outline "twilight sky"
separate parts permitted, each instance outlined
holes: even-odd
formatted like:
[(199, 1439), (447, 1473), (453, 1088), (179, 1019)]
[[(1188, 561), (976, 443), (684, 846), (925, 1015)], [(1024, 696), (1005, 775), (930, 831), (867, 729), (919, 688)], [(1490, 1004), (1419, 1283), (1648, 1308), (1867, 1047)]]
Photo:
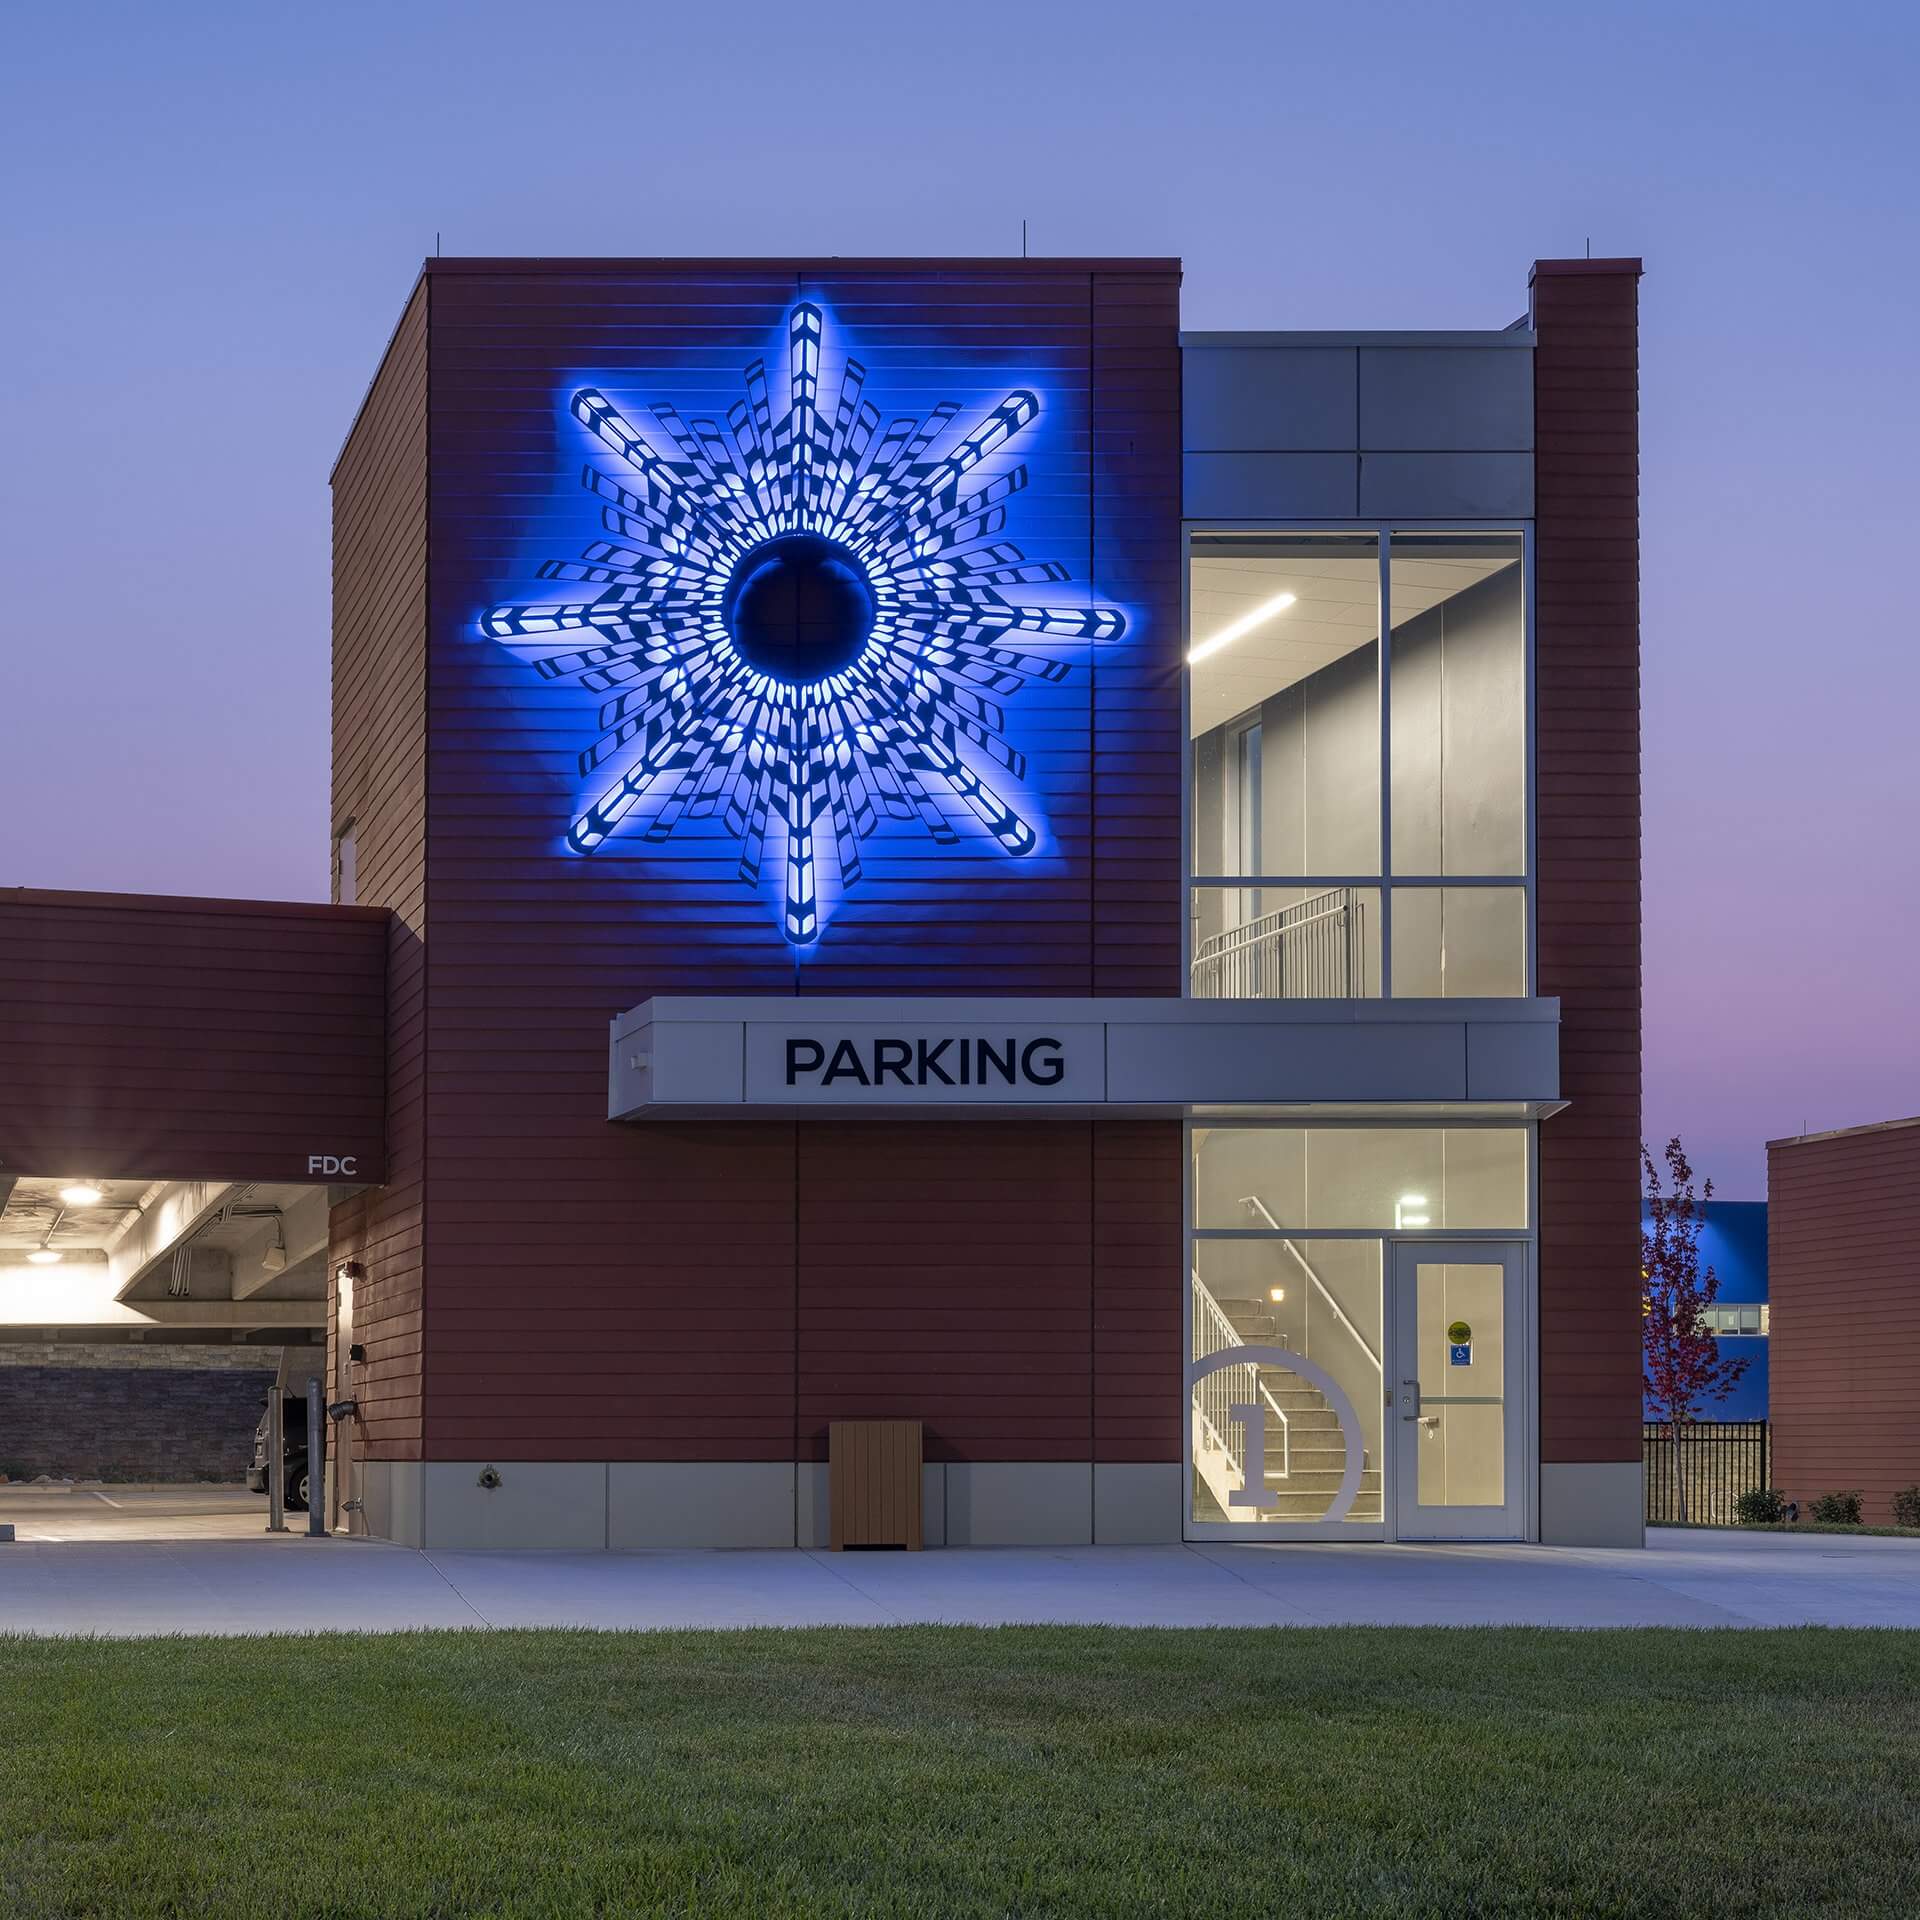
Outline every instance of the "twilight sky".
[(1917, 639), (1911, 601), (1916, 487), (1920, 12), (1905, 4), (1281, 5), (1048, 4), (667, 5), (601, 0), (342, 0), (302, 7), (108, 3), (10, 9), (0, 65), (0, 591), (0, 884), (319, 898), (327, 888), (328, 468), (435, 231), (449, 254), (1017, 253), (1023, 216), (1036, 253), (1182, 255), (1189, 327), (1500, 327), (1524, 311), (1527, 264), (1545, 254), (1644, 254), (1647, 1132), (1679, 1131), (1727, 1196), (1760, 1196), (1767, 1137), (1920, 1112)]

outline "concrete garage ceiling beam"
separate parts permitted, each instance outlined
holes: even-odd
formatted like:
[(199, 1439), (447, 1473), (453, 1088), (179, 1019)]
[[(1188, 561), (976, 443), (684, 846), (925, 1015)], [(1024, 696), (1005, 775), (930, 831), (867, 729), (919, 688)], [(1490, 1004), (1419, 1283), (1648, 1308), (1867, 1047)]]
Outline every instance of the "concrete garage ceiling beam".
[(316, 1330), (325, 1319), (321, 1302), (300, 1300), (235, 1302), (227, 1299), (118, 1302), (75, 1286), (70, 1272), (57, 1290), (49, 1283), (40, 1293), (22, 1295), (17, 1288), (0, 1304), (0, 1341), (113, 1338), (154, 1331), (202, 1330), (218, 1338), (267, 1333), (274, 1329)]
[[(240, 1302), (267, 1291), (276, 1299), (325, 1299), (325, 1255), (329, 1244), (330, 1212), (329, 1192), (315, 1187), (284, 1208), (277, 1223), (269, 1219), (259, 1220), (259, 1240), (232, 1253), (231, 1298)], [(265, 1258), (269, 1247), (285, 1257), (274, 1263)]]
[(9, 1320), (0, 1317), (0, 1341), (54, 1342), (136, 1338), (145, 1333), (194, 1331), (219, 1339), (285, 1328), (295, 1332), (318, 1328), (322, 1316), (317, 1313), (317, 1303), (304, 1301), (237, 1303), (227, 1300), (142, 1302), (136, 1306), (73, 1301), (71, 1313), (57, 1318)]
[(186, 1182), (163, 1189), (138, 1224), (113, 1250), (111, 1261), (116, 1299), (142, 1304), (174, 1297), (175, 1257), (182, 1245), (190, 1246), (189, 1293), (196, 1297), (319, 1301), (325, 1297), (329, 1191), (319, 1185), (259, 1183), (237, 1185)]
[(226, 1300), (188, 1301), (159, 1301), (142, 1303), (137, 1312), (153, 1326), (240, 1329), (276, 1327), (306, 1327), (315, 1324), (315, 1302), (297, 1300), (238, 1302)]
[(124, 1301), (171, 1260), (176, 1247), (193, 1236), (241, 1191), (229, 1182), (182, 1182), (169, 1184), (110, 1252), (109, 1263), (114, 1297)]

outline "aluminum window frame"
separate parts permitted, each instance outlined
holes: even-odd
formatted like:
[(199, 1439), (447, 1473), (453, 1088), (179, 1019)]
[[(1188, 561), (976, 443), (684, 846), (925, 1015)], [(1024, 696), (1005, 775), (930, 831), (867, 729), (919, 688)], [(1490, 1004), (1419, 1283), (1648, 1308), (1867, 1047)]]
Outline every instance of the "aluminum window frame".
[(1448, 1128), (1523, 1128), (1527, 1136), (1528, 1225), (1523, 1229), (1445, 1228), (1398, 1229), (1390, 1228), (1197, 1228), (1193, 1130), (1222, 1125), (1267, 1129), (1421, 1127), (1434, 1123), (1410, 1119), (1402, 1123), (1387, 1108), (1377, 1116), (1304, 1120), (1300, 1118), (1184, 1119), (1182, 1135), (1183, 1272), (1179, 1431), (1181, 1435), (1180, 1527), (1183, 1541), (1205, 1544), (1280, 1544), (1334, 1541), (1394, 1543), (1399, 1535), (1391, 1497), (1395, 1472), (1382, 1445), (1382, 1517), (1378, 1523), (1309, 1521), (1228, 1535), (1223, 1524), (1194, 1521), (1191, 1396), (1186, 1377), (1193, 1350), (1193, 1278), (1202, 1241), (1370, 1241), (1380, 1245), (1384, 1360), (1392, 1339), (1385, 1329), (1391, 1309), (1396, 1251), (1400, 1246), (1493, 1245), (1519, 1247), (1523, 1256), (1522, 1317), (1519, 1339), (1522, 1450), (1511, 1466), (1519, 1484), (1523, 1542), (1537, 1542), (1540, 1536), (1540, 1311), (1539, 1120), (1516, 1122), (1510, 1117), (1448, 1120)]
[[(1538, 998), (1537, 865), (1537, 588), (1535, 522), (1532, 518), (1330, 520), (1193, 519), (1182, 521), (1181, 668), (1182, 999), (1192, 998), (1194, 895), (1200, 889), (1371, 887), (1380, 891), (1380, 1000), (1394, 999), (1392, 957), (1394, 889), (1503, 888), (1522, 892), (1525, 945), (1524, 998)], [(1194, 743), (1191, 732), (1192, 567), (1195, 538), (1221, 534), (1286, 535), (1340, 534), (1374, 538), (1378, 544), (1380, 628), (1377, 669), (1380, 744), (1379, 871), (1371, 875), (1214, 875), (1194, 872)], [(1523, 872), (1516, 876), (1395, 876), (1392, 869), (1391, 600), (1392, 537), (1396, 534), (1512, 535), (1520, 540), (1523, 602)]]

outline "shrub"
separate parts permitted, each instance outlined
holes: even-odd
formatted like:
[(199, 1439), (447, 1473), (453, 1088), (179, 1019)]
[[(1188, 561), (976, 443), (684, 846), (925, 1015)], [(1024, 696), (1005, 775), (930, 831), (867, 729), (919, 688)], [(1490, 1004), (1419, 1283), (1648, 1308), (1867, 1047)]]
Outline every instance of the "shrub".
[(1903, 1527), (1920, 1528), (1920, 1484), (1915, 1484), (1895, 1492), (1890, 1500), (1894, 1523)]
[(1747, 1489), (1739, 1495), (1735, 1504), (1736, 1519), (1745, 1525), (1777, 1524), (1785, 1521), (1787, 1514), (1787, 1502), (1780, 1490), (1769, 1488)]
[(1827, 1524), (1859, 1525), (1862, 1519), (1862, 1493), (1858, 1490), (1819, 1495), (1810, 1502), (1809, 1517), (1815, 1522)]

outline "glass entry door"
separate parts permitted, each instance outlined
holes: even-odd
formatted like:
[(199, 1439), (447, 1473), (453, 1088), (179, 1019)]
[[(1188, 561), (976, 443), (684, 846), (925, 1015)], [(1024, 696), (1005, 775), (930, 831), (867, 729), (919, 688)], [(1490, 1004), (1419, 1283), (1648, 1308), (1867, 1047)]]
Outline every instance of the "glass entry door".
[(1525, 1525), (1522, 1495), (1524, 1454), (1525, 1248), (1511, 1244), (1399, 1244), (1393, 1248), (1393, 1355), (1387, 1412), (1393, 1458), (1396, 1535), (1401, 1541), (1522, 1539)]

